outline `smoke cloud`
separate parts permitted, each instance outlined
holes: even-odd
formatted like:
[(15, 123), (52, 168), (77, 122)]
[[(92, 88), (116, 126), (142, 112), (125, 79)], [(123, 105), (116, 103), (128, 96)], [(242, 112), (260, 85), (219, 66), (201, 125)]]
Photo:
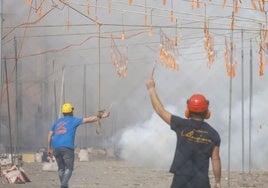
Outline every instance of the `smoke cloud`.
[[(161, 168), (168, 169), (172, 161), (175, 150), (176, 142), (176, 137), (175, 132), (171, 131), (170, 127), (164, 122), (160, 118), (156, 113), (153, 113), (151, 117), (146, 121), (142, 123), (133, 126), (125, 130), (121, 136), (119, 143), (120, 149), (121, 147), (120, 157), (125, 160), (133, 164), (140, 166), (152, 168)], [(167, 107), (171, 109), (175, 107)]]
[[(263, 122), (265, 115), (264, 111), (268, 110), (268, 108), (262, 100), (268, 93), (267, 89), (253, 96), (254, 105), (253, 105), (251, 114), (252, 118), (250, 123), (249, 116), (249, 99), (244, 100), (244, 128), (242, 128), (241, 108), (242, 102), (241, 100), (236, 100), (232, 105), (230, 135), (228, 134), (229, 130), (228, 121), (229, 109), (227, 104), (223, 110), (213, 107), (212, 114), (213, 118), (207, 122), (219, 132), (221, 139), (221, 145), (220, 154), (221, 156), (223, 169), (227, 168), (228, 163), (230, 163), (231, 169), (235, 169), (239, 170), (244, 169), (253, 169), (262, 170), (268, 168), (267, 161), (266, 153), (268, 153), (268, 148), (264, 145), (266, 145), (268, 131), (267, 127), (267, 123)], [(121, 150), (120, 155), (121, 158), (137, 166), (143, 166), (151, 168), (161, 168), (168, 169), (172, 161), (174, 154), (176, 143), (176, 135), (164, 121), (154, 112), (149, 119), (143, 122), (133, 125), (124, 130), (119, 141), (119, 146)], [(175, 106), (168, 106), (167, 109), (174, 114), (180, 115)], [(228, 161), (228, 152), (230, 148), (230, 161)]]

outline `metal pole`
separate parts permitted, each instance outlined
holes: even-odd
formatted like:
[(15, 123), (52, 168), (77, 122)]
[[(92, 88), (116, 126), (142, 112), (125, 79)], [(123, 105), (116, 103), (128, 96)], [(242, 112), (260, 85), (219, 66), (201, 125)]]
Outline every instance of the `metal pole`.
[(9, 95), (9, 86), (8, 82), (7, 69), (6, 60), (5, 58), (4, 64), (5, 68), (6, 84), (7, 99), (7, 103), (8, 117), (9, 131), (9, 135), (10, 147), (11, 159), (12, 165), (14, 165), (13, 150), (13, 145), (12, 134), (11, 123), (10, 110)]
[[(83, 70), (84, 68), (83, 81), (83, 113), (85, 118), (87, 115), (87, 102), (86, 98), (87, 100), (86, 93), (87, 89), (86, 88), (86, 67), (88, 66), (84, 65), (84, 66)], [(85, 128), (84, 137), (85, 135), (85, 144), (84, 146), (88, 147), (88, 126), (84, 126)]]
[[(62, 72), (62, 77), (61, 90), (60, 105), (60, 107), (63, 103), (63, 100), (65, 102), (64, 90), (64, 86), (65, 78), (64, 80), (65, 74), (65, 67), (63, 67)], [(61, 110), (61, 108), (59, 108), (59, 112), (58, 117), (60, 117), (62, 113)]]
[(252, 55), (252, 40), (250, 40), (250, 68), (249, 66), (250, 70), (250, 82), (249, 99), (249, 173), (251, 173), (251, 167), (252, 163), (251, 154), (251, 149), (252, 145), (251, 145), (252, 140), (251, 135), (252, 137), (251, 133), (252, 127), (252, 100), (253, 84), (253, 67), (252, 62), (253, 64)]
[[(101, 33), (101, 25), (98, 25), (99, 30), (98, 33), (99, 31), (98, 44), (98, 67), (99, 71), (98, 78), (98, 116), (101, 112), (101, 49), (100, 51), (101, 42), (100, 38), (101, 36), (100, 31)], [(100, 119), (98, 119), (96, 127), (96, 133), (99, 134), (101, 129), (101, 124)]]
[(101, 110), (101, 57), (100, 53), (101, 55), (101, 49), (100, 51), (101, 45), (101, 40), (100, 42), (101, 33), (100, 35), (101, 30), (101, 28), (100, 30), (101, 25), (99, 25), (99, 30), (98, 45), (98, 56), (99, 64), (98, 62), (99, 68), (99, 85), (98, 89), (99, 88), (98, 103), (98, 110)]
[(53, 89), (54, 99), (55, 103), (54, 101), (55, 105), (54, 103), (54, 114), (56, 116), (51, 119), (56, 119), (57, 117), (57, 101), (56, 103), (57, 99), (56, 87), (56, 83), (55, 78), (56, 80), (55, 75), (55, 62), (53, 59)]
[(19, 78), (21, 74), (21, 69), (19, 64), (18, 63), (18, 55), (17, 44), (17, 40), (15, 36), (14, 38), (14, 50), (15, 68), (15, 89), (16, 107), (15, 123), (14, 132), (14, 152), (15, 156), (18, 152), (18, 150), (20, 143), (20, 134), (22, 134), (22, 129), (21, 125), (22, 119), (22, 104), (21, 95), (22, 97), (21, 84), (23, 83), (20, 83)]
[(1, 23), (0, 30), (0, 38), (1, 36), (0, 45), (0, 93), (2, 93), (2, 39), (3, 23), (3, 0), (0, 0), (0, 25)]
[(14, 37), (14, 41), (15, 55), (15, 66), (16, 70), (15, 71), (16, 75), (15, 80), (15, 85), (16, 101), (16, 117), (15, 115), (16, 121), (14, 140), (14, 151), (15, 155), (17, 153), (18, 141), (18, 127), (19, 121), (18, 123), (19, 115), (19, 109), (20, 97), (21, 97), (18, 92), (19, 91), (18, 84), (18, 61), (17, 54), (18, 56), (17, 51), (17, 42), (16, 37)]
[[(228, 132), (228, 186), (230, 186), (230, 169), (231, 163), (230, 165), (231, 158), (230, 160), (231, 152), (231, 134), (232, 116), (232, 86), (233, 66), (232, 68), (233, 62), (233, 28), (231, 31), (231, 47), (230, 64), (230, 71), (229, 88), (229, 115)], [(234, 12), (232, 12), (232, 17), (234, 17)]]
[[(3, 3), (2, 2), (4, 1), (0, 0), (0, 38), (1, 36), (0, 43), (0, 93), (2, 96), (2, 36), (3, 20), (3, 5), (2, 7)], [(1, 139), (2, 137), (2, 125), (1, 127), (2, 122), (1, 124), (2, 120), (1, 118), (2, 116), (1, 112), (0, 114), (0, 142), (1, 144), (3, 140)], [(2, 100), (0, 100), (0, 108), (2, 105), (1, 106)]]
[(242, 38), (241, 43), (241, 110), (242, 118), (241, 116), (242, 130), (242, 172), (244, 175), (244, 162), (245, 164), (244, 159), (244, 146), (245, 148), (244, 143), (244, 34), (242, 29), (241, 31), (241, 40)]

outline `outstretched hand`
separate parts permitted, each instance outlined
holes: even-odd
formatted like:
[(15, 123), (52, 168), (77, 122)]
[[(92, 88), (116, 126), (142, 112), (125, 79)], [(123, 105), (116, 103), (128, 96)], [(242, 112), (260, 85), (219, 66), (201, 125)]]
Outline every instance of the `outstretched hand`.
[(109, 108), (106, 112), (106, 110), (103, 110), (99, 111), (99, 115), (98, 113), (99, 118), (104, 118), (109, 117), (112, 106), (111, 104)]
[(103, 111), (101, 115), (101, 118), (104, 118), (109, 117), (110, 113), (110, 111)]
[(146, 84), (147, 89), (149, 90), (155, 87), (154, 77), (153, 79), (154, 75), (155, 69), (155, 66), (152, 71), (151, 75), (147, 81)]

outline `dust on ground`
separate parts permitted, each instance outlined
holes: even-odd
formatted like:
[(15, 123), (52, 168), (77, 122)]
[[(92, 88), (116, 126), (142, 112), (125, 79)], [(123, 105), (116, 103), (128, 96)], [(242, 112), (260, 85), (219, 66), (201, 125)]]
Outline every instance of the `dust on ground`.
[[(172, 174), (169, 173), (167, 169), (149, 169), (147, 168), (134, 166), (124, 161), (112, 158), (100, 159), (96, 159), (85, 162), (75, 162), (75, 168), (71, 179), (69, 183), (69, 188), (169, 188), (172, 180)], [(28, 177), (32, 181), (24, 184), (0, 184), (0, 187), (7, 188), (60, 188), (58, 177), (56, 171), (42, 171), (42, 163), (35, 162), (31, 163), (25, 163), (22, 167)], [(242, 173), (238, 171), (230, 171), (230, 180), (227, 179), (228, 175), (227, 171), (222, 170), (222, 188), (228, 187), (235, 188), (240, 188), (244, 187), (251, 188), (268, 188), (268, 171), (251, 171), (251, 173)], [(214, 180), (212, 172), (210, 172), (210, 177), (212, 188), (214, 184)]]

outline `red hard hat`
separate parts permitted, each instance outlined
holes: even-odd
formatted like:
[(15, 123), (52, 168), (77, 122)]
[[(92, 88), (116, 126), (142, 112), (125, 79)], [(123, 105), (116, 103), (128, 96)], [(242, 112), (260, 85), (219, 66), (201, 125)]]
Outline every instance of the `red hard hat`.
[(196, 113), (204, 112), (208, 110), (209, 102), (202, 94), (195, 94), (191, 96), (190, 99), (187, 100), (187, 107), (190, 112), (198, 112)]

